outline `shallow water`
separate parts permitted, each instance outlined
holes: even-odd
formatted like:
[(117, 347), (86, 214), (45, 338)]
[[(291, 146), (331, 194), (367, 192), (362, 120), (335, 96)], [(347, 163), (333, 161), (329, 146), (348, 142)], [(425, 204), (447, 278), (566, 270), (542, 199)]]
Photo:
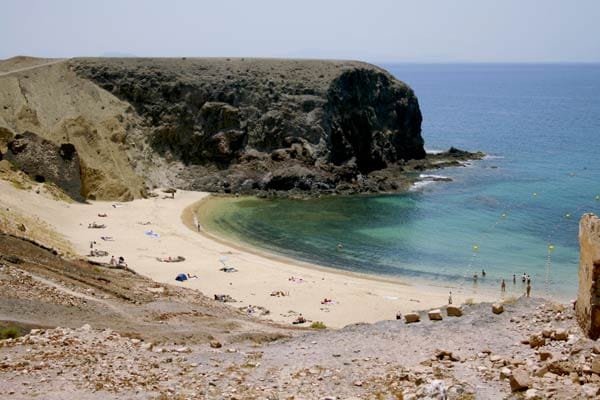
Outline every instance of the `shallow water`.
[[(419, 185), (408, 193), (386, 196), (333, 197), (306, 201), (290, 200), (226, 199), (212, 208), (210, 221), (203, 221), (208, 229), (281, 254), (342, 269), (461, 285), (470, 281), (473, 273), (485, 269), (488, 276), (479, 285), (498, 286), (503, 277), (512, 286), (512, 275), (526, 272), (532, 276), (534, 292), (568, 298), (576, 293), (578, 260), (577, 221), (583, 212), (600, 212), (600, 163), (598, 138), (600, 134), (600, 65), (414, 65), (382, 65), (414, 88), (419, 100), (424, 118), (423, 133), (427, 150), (445, 149), (450, 146), (486, 152), (490, 157), (465, 167), (430, 172), (451, 177), (453, 182), (435, 182)], [(343, 244), (343, 250), (336, 249), (338, 242)]]

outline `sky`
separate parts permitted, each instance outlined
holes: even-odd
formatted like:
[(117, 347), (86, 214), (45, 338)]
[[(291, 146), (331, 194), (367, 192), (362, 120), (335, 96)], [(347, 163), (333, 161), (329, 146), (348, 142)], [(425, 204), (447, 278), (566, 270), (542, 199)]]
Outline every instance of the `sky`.
[(45, 57), (60, 57), (120, 55), (164, 57), (261, 57), (355, 59), (379, 62), (600, 62), (600, 0), (410, 0), (296, 0), (162, 0), (3, 0), (0, 15), (0, 59), (21, 55)]

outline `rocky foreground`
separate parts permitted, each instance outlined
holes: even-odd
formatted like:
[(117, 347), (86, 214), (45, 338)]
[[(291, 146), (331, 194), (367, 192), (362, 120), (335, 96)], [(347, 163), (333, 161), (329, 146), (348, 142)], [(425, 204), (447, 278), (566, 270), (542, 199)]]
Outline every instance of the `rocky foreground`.
[(122, 270), (109, 270), (66, 260), (27, 242), (2, 235), (0, 242), (0, 278), (2, 285), (0, 316), (3, 326), (18, 327), (25, 336), (0, 341), (0, 395), (9, 398), (79, 398), (84, 399), (127, 398), (192, 399), (197, 398), (262, 399), (347, 399), (352, 398), (407, 399), (423, 398), (438, 399), (496, 399), (500, 398), (557, 399), (594, 398), (600, 394), (600, 345), (595, 341), (586, 339), (575, 322), (572, 308), (540, 299), (508, 299), (500, 314), (492, 313), (492, 304), (462, 305), (460, 317), (450, 317), (443, 308), (440, 321), (429, 320), (427, 312), (420, 313), (421, 322), (407, 324), (404, 320), (385, 321), (375, 324), (355, 324), (337, 331), (293, 328), (259, 321), (190, 290), (156, 283)]

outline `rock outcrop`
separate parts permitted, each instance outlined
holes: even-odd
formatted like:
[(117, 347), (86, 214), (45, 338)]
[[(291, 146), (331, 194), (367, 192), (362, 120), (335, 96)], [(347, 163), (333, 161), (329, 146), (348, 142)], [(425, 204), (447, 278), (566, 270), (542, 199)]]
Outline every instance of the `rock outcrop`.
[(145, 193), (144, 178), (134, 171), (135, 157), (129, 154), (136, 144), (127, 139), (139, 128), (139, 119), (129, 104), (121, 101), (92, 82), (76, 75), (69, 67), (67, 61), (37, 59), (18, 57), (12, 59), (0, 61), (0, 70), (7, 72), (0, 77), (0, 152), (6, 153), (5, 145), (14, 135), (32, 132), (58, 146), (64, 143), (72, 143), (83, 166), (81, 177), (84, 197), (92, 199), (128, 200), (143, 197)]
[[(214, 191), (251, 193), (266, 191), (334, 192), (339, 185), (349, 184), (351, 192), (378, 190), (375, 180), (369, 181), (368, 173), (412, 159), (423, 159), (425, 155), (421, 133), (421, 115), (417, 99), (412, 90), (382, 69), (365, 63), (345, 61), (242, 59), (76, 59), (69, 62), (79, 76), (91, 80), (124, 101), (130, 103), (144, 120), (143, 134), (135, 140), (138, 145), (148, 144), (140, 158), (148, 158), (157, 153), (167, 162), (167, 168), (173, 171), (170, 183), (180, 187)], [(145, 163), (142, 175), (155, 176), (155, 163)]]
[(576, 316), (579, 324), (582, 329), (589, 338), (596, 339), (600, 336), (600, 219), (596, 216), (592, 214), (586, 214), (581, 217), (579, 228), (580, 256), (579, 279), (579, 287), (576, 305)]
[(8, 150), (4, 156), (7, 160), (11, 161), (21, 170), (26, 173), (37, 182), (51, 182), (63, 189), (72, 199), (83, 201), (82, 193), (79, 158), (75, 147), (70, 143), (64, 143), (59, 146), (31, 132), (26, 132), (21, 135), (17, 135), (7, 144)]

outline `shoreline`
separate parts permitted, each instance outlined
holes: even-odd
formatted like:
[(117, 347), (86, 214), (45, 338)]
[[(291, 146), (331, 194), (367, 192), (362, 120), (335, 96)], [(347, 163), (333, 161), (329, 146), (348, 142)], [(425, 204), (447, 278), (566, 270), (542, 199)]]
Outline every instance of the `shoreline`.
[[(158, 191), (159, 196), (120, 204), (92, 200), (89, 204), (69, 204), (17, 189), (5, 182), (0, 182), (0, 201), (21, 214), (34, 216), (43, 220), (72, 244), (77, 253), (86, 258), (90, 250), (90, 242), (96, 242), (95, 248), (106, 251), (110, 255), (103, 257), (93, 257), (93, 261), (108, 262), (111, 255), (124, 257), (130, 268), (156, 282), (165, 283), (196, 289), (211, 298), (216, 294), (229, 295), (238, 302), (226, 304), (245, 311), (250, 304), (255, 307), (257, 317), (291, 325), (299, 314), (312, 321), (322, 321), (328, 328), (337, 328), (356, 323), (371, 323), (395, 318), (397, 312), (405, 313), (441, 307), (447, 304), (449, 287), (435, 286), (363, 275), (310, 264), (251, 249), (215, 236), (211, 233), (198, 234), (191, 226), (191, 210), (200, 203), (214, 196), (204, 192), (178, 191), (174, 199), (168, 198)], [(459, 293), (453, 289), (454, 305), (470, 302), (498, 301), (499, 297), (480, 289), (475, 293)], [(178, 263), (163, 263), (156, 258), (184, 256), (186, 261)], [(224, 255), (228, 258), (226, 263), (236, 268), (238, 272), (232, 273), (220, 272)], [(199, 278), (177, 283), (174, 278), (180, 273), (189, 273)], [(94, 221), (108, 225), (105, 229), (88, 229), (88, 224)], [(323, 298), (334, 299), (332, 304), (320, 304)], [(276, 290), (288, 295), (281, 297), (271, 296)], [(157, 237), (146, 235), (148, 230), (159, 233)], [(102, 236), (114, 237), (109, 241), (100, 240)], [(266, 315), (260, 315), (263, 308), (271, 311)], [(149, 226), (140, 225), (145, 221), (151, 222)], [(104, 218), (97, 217), (99, 213), (108, 215)], [(291, 276), (302, 279), (290, 281)]]

